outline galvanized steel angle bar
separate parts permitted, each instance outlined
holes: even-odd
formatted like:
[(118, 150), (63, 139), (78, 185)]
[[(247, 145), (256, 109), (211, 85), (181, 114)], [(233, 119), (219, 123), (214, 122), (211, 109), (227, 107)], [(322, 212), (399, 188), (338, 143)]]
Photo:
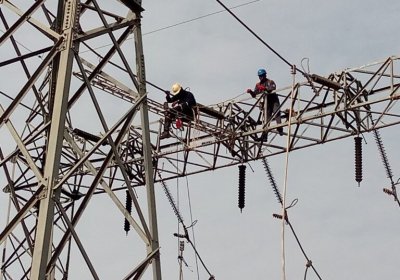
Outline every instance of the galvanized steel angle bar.
[[(19, 149), (19, 150), (24, 156), (27, 163), (32, 171), (35, 175), (37, 179), (38, 182), (42, 182), (43, 184), (43, 175), (41, 171), (39, 170), (24, 144), (20, 138), (17, 132), (11, 122), (12, 121), (8, 121), (7, 120), (6, 125)], [(1, 105), (0, 106), (0, 114), (1, 114), (5, 113)]]
[(133, 28), (138, 24), (138, 20), (136, 19), (124, 19), (123, 21), (115, 23), (108, 24), (108, 27), (100, 27), (90, 30), (86, 31), (82, 34), (78, 34), (75, 38), (75, 40), (80, 42), (84, 42), (91, 39), (116, 31), (120, 29), (128, 27)]
[[(363, 86), (359, 91), (359, 93), (351, 100), (350, 100), (349, 104), (351, 104), (362, 94), (364, 94), (364, 90), (369, 86), (370, 90), (367, 92), (371, 92), (375, 87), (381, 78), (382, 77), (382, 73), (384, 73), (391, 63), (391, 59), (389, 57), (378, 69)], [(372, 86), (370, 86), (370, 83), (376, 79)]]
[(136, 277), (132, 279), (140, 279), (141, 276), (144, 271), (151, 262), (151, 261), (157, 253), (158, 255), (159, 253), (159, 248), (157, 248), (157, 249), (148, 254), (146, 258), (134, 269), (130, 272), (129, 271), (128, 275), (123, 278), (123, 280), (127, 280), (132, 278), (134, 276)]
[(375, 124), (381, 123), (383, 117), (386, 116), (387, 116), (387, 112), (389, 111), (391, 105), (395, 103), (397, 103), (398, 100), (390, 100), (388, 104), (387, 104), (385, 108), (380, 115), (378, 119), (374, 120), (375, 122)]
[[(80, 63), (80, 58), (76, 52), (75, 54), (75, 59), (81, 72), (83, 79), (86, 84), (91, 98), (94, 105), (99, 118), (104, 130), (107, 131), (108, 127), (105, 119), (98, 102), (94, 92), (84, 70), (84, 68), (81, 62)], [(114, 150), (117, 161), (121, 161), (120, 160), (111, 136), (109, 134), (107, 137), (108, 144), (112, 147), (113, 151)]]
[(62, 216), (63, 220), (67, 224), (68, 228), (72, 235), (78, 248), (82, 255), (94, 279), (99, 279), (99, 278), (91, 262), (89, 257), (86, 252), (81, 241), (80, 240), (78, 235), (75, 231), (74, 227), (68, 217), (60, 202), (56, 200), (54, 200), (55, 203)]
[[(241, 109), (240, 107), (235, 104), (238, 109), (240, 108), (239, 113), (243, 113), (244, 115), (241, 121), (238, 122), (236, 128), (235, 126), (234, 133), (235, 133), (241, 128), (247, 119), (250, 115), (253, 110), (258, 106), (263, 98), (263, 97), (262, 93), (259, 98), (257, 100), (250, 108), (250, 110), (246, 111)], [(237, 114), (236, 116), (238, 116)]]
[[(100, 183), (102, 187), (125, 217), (143, 240), (147, 244), (149, 244), (150, 234), (148, 229), (143, 215), (138, 202), (129, 183), (127, 183), (127, 188), (134, 203), (138, 214), (142, 223), (144, 231), (140, 228), (136, 222), (125, 208), (118, 198), (113, 192), (110, 187), (106, 184), (103, 179)], [(74, 142), (71, 136), (65, 131), (65, 137), (68, 142), (76, 153), (77, 153), (79, 157), (82, 157), (84, 154)], [(85, 165), (94, 176), (98, 175), (95, 167), (89, 161), (85, 161)]]
[(56, 188), (60, 187), (77, 169), (81, 167), (84, 163), (92, 154), (98, 150), (98, 149), (106, 139), (108, 136), (115, 132), (118, 127), (125, 121), (129, 121), (133, 118), (137, 111), (138, 107), (143, 100), (144, 100), (144, 96), (142, 96), (123, 117), (118, 120), (110, 130), (106, 132), (100, 140), (88, 151), (63, 178), (61, 178), (55, 187)]
[(2, 115), (1, 113), (0, 120), (0, 128), (16, 108), (37, 80), (42, 73), (46, 70), (46, 68), (58, 52), (58, 47), (62, 44), (63, 40), (64, 39), (62, 39), (57, 42), (56, 43), (46, 57), (38, 67), (37, 69), (29, 79), (14, 99), (8, 108), (7, 107)]
[[(110, 49), (97, 65), (90, 75), (88, 76), (88, 80), (91, 82), (96, 76), (96, 75), (100, 73), (104, 67), (115, 53), (117, 50), (117, 46), (113, 45)], [(86, 88), (86, 83), (82, 83), (82, 84), (77, 90), (74, 94), (69, 101), (68, 107), (70, 108), (79, 98), (82, 94)], [(130, 28), (127, 28), (121, 35), (117, 41), (117, 44), (122, 44), (128, 37), (130, 33)]]
[[(94, 193), (99, 183), (103, 180), (102, 177), (112, 159), (113, 153), (111, 150), (107, 155), (97, 173), (91, 185), (83, 199), (73, 219), (72, 220), (72, 224), (75, 226), (78, 222), (83, 212), (86, 208)], [(125, 117), (116, 124), (115, 127), (118, 127), (120, 123), (124, 122), (123, 126), (119, 134), (117, 135), (116, 144), (119, 145), (128, 128), (135, 113), (137, 108), (138, 103), (134, 105), (132, 109), (127, 113)], [(47, 267), (46, 272), (49, 272), (51, 268), (60, 255), (67, 241), (70, 237), (70, 233), (68, 230), (61, 239), (58, 245), (53, 252), (52, 256), (48, 263)], [(85, 157), (80, 161), (84, 162), (86, 159)], [(100, 140), (95, 147), (101, 143), (101, 140)], [(112, 129), (107, 133), (110, 133), (114, 130)], [(143, 94), (142, 98), (146, 96)]]
[[(30, 257), (32, 254), (29, 250), (29, 249), (24, 246), (25, 242), (27, 241), (26, 238), (19, 240), (15, 234), (11, 233), (8, 238), (12, 243), (12, 238), (16, 240), (15, 241), (19, 244), (17, 245), (16, 246), (13, 242), (12, 244), (13, 248), (13, 252), (9, 255), (7, 259), (5, 259), (2, 263), (2, 268), (1, 266), (2, 272), (6, 273), (6, 269), (12, 265), (16, 262), (20, 260), (20, 257), (24, 254), (29, 254)], [(35, 227), (33, 227), (29, 233), (30, 236), (34, 233)], [(20, 262), (21, 268), (24, 265)], [(21, 249), (22, 247), (22, 251), (20, 254)]]
[(25, 216), (28, 211), (34, 206), (37, 201), (40, 194), (43, 190), (45, 185), (41, 185), (16, 215), (4, 229), (0, 234), (0, 246), (8, 236), (13, 230), (21, 221)]
[[(0, 67), (1, 67), (8, 64), (6, 63), (20, 61), (23, 69), (28, 79), (31, 76), (27, 66), (25, 62), (25, 59), (34, 55), (37, 55), (51, 50), (51, 47), (45, 48), (38, 51), (34, 51), (29, 53), (26, 55), (22, 55), (22, 54), (16, 41), (12, 35), (10, 39), (15, 51), (17, 55), (18, 56), (12, 59), (11, 59), (7, 62), (0, 63)], [(43, 115), (45, 114), (45, 110), (43, 104), (40, 102), (39, 93), (34, 84), (32, 88), (37, 100)], [(0, 16), (3, 23), (6, 29), (10, 28), (9, 27), (6, 19), (0, 9)]]
[(23, 13), (21, 10), (11, 3), (9, 1), (5, 0), (2, 4), (18, 15), (20, 16), (17, 20), (12, 26), (8, 28), (0, 38), (0, 46), (8, 39), (12, 36), (15, 31), (23, 25), (40, 6), (45, 0), (41, 0), (34, 2), (32, 6), (27, 10)]
[[(90, 5), (91, 1), (92, 0), (86, 0), (86, 3), (80, 3), (80, 14), (81, 16), (88, 10), (96, 11), (95, 7)], [(118, 22), (122, 20), (124, 18), (116, 14), (110, 12), (103, 9), (102, 8), (102, 12), (106, 15), (112, 18), (114, 18), (114, 20)]]
[[(19, 206), (18, 198), (15, 192), (14, 188), (14, 184), (9, 171), (6, 165), (3, 166), (3, 167), (6, 178), (7, 181), (10, 194), (10, 197), (14, 205), (16, 211), (19, 212), (21, 209), (20, 204)], [(33, 248), (28, 229), (24, 221), (22, 219), (21, 223), (29, 248), (32, 253), (33, 249)], [(0, 149), (0, 159), (3, 159), (3, 154), (1, 148)]]
[[(122, 62), (125, 67), (125, 68), (136, 88), (139, 92), (139, 85), (135, 75), (130, 67), (130, 65), (126, 59), (124, 54), (120, 48), (120, 44), (117, 41), (113, 33), (109, 30), (108, 31), (108, 33), (111, 39)], [(102, 22), (105, 28), (109, 29), (109, 25), (106, 20), (103, 13), (98, 5), (96, 0), (92, 0), (92, 2), (95, 6)], [(132, 18), (136, 18), (136, 14), (134, 17), (132, 13)]]
[[(5, 263), (2, 267), (2, 273), (4, 272), (5, 273), (7, 269), (11, 270), (17, 266), (20, 267), (16, 269), (18, 269), (24, 274), (18, 279), (25, 279), (26, 276), (29, 271), (29, 268), (24, 260), (24, 256), (29, 253), (25, 246), (22, 245), (18, 239), (14, 234), (10, 234), (9, 240), (12, 246), (14, 251), (10, 257), (6, 260), (6, 265)], [(8, 279), (13, 279), (10, 275)], [(10, 268), (8, 268), (12, 266), (14, 267)], [(19, 244), (18, 246), (16, 245)]]
[[(109, 87), (105, 84), (112, 84), (112, 86), (118, 90), (116, 90), (108, 91), (109, 93), (113, 94), (115, 93), (122, 98), (126, 98), (126, 100), (133, 102), (137, 100), (139, 96), (140, 95), (136, 92), (135, 92), (121, 82), (114, 78), (110, 75), (103, 71), (100, 71), (91, 82), (95, 86), (99, 85), (103, 85), (105, 87), (98, 87), (100, 88), (107, 91), (107, 89)], [(81, 63), (93, 71), (94, 71), (96, 67), (92, 64), (83, 58), (81, 56), (80, 59)], [(122, 92), (119, 95), (118, 92)], [(128, 96), (126, 96), (122, 94), (126, 94)], [(99, 83), (96, 82), (98, 79)]]

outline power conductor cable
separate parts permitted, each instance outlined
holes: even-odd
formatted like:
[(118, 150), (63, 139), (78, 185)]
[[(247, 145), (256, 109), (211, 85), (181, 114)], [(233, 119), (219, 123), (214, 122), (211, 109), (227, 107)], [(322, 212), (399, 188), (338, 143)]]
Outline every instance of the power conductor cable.
[[(215, 0), (229, 13), (244, 27), (253, 35), (264, 45), (270, 50), (284, 62), (291, 68), (293, 67), (293, 64), (292, 64), (281, 55), (267, 43), (259, 36), (249, 27), (238, 17), (226, 6), (219, 0)], [(299, 69), (295, 69), (304, 75), (305, 75), (305, 73)]]

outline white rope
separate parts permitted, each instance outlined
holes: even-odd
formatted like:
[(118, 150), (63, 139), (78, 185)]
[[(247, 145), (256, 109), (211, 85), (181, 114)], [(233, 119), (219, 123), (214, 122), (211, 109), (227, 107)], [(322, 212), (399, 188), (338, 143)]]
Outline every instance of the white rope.
[(285, 232), (286, 210), (286, 204), (287, 182), (288, 174), (289, 152), (290, 144), (291, 124), (292, 110), (294, 90), (295, 86), (295, 67), (293, 64), (292, 69), (292, 71), (293, 81), (291, 93), (291, 101), (289, 111), (288, 129), (287, 136), (287, 141), (285, 161), (285, 168), (284, 183), (283, 194), (282, 201), (283, 199), (282, 208), (282, 262), (282, 280), (286, 280), (286, 269), (285, 246)]
[[(177, 176), (176, 181), (176, 189), (177, 195), (176, 193), (177, 201), (176, 206), (179, 214), (180, 203), (179, 186), (179, 176)], [(182, 264), (183, 262), (181, 258), (179, 261), (179, 278), (180, 280), (183, 279), (183, 273)], [(179, 171), (179, 154), (177, 151), (176, 156), (176, 172), (178, 175)], [(181, 254), (180, 249), (180, 239), (178, 236), (177, 242), (177, 246), (178, 256)], [(180, 234), (180, 222), (178, 218), (177, 223), (177, 233)], [(178, 129), (176, 129), (175, 132), (178, 136), (178, 133), (181, 131)]]
[[(189, 186), (188, 179), (186, 175), (186, 185), (188, 200), (190, 214), (191, 222), (191, 227), (190, 225), (192, 232), (193, 246), (196, 247), (196, 243), (194, 227), (193, 215), (191, 201)], [(197, 254), (195, 254), (195, 261), (196, 265), (197, 279), (199, 280), (200, 278), (199, 270), (198, 259)]]

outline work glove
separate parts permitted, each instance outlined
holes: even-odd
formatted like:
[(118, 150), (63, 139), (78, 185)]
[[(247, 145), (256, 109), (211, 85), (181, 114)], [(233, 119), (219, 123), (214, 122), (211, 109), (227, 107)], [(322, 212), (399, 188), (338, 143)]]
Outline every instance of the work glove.
[(250, 95), (253, 91), (251, 89), (247, 89), (247, 93), (250, 93)]
[(172, 108), (179, 111), (180, 110), (182, 110), (182, 106), (179, 102), (178, 104), (178, 101), (175, 101), (174, 103), (173, 101)]
[(183, 108), (182, 104), (180, 104), (178, 105), (174, 108), (180, 112), (184, 111), (183, 110)]
[(261, 92), (264, 91), (266, 91), (266, 87), (263, 85), (257, 85), (257, 90)]

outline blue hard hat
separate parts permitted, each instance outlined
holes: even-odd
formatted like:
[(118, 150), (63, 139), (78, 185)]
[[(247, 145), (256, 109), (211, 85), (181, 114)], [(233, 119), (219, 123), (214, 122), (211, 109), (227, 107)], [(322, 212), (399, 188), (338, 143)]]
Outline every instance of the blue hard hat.
[(259, 69), (258, 72), (258, 76), (266, 75), (267, 73), (265, 69)]

